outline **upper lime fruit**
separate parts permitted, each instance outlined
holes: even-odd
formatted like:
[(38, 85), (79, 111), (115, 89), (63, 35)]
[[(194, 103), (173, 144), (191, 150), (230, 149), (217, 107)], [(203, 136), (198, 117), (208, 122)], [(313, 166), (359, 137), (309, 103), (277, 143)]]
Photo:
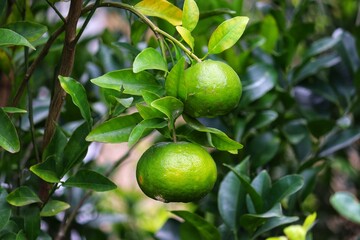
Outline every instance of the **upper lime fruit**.
[(137, 164), (136, 175), (137, 181), (141, 189), (148, 197), (165, 202), (188, 202), (197, 200), (205, 196), (214, 186), (217, 176), (216, 164), (208, 152), (200, 146), (192, 143), (184, 142), (179, 142), (175, 143), (158, 143), (149, 148), (141, 157)]
[(206, 60), (196, 64), (185, 70), (184, 77), (184, 81), (185, 88), (179, 94), (180, 99), (184, 102), (184, 111), (189, 115), (195, 117), (214, 117), (228, 113), (238, 105), (242, 91), (242, 87), (240, 79), (235, 71), (228, 64), (218, 61)]

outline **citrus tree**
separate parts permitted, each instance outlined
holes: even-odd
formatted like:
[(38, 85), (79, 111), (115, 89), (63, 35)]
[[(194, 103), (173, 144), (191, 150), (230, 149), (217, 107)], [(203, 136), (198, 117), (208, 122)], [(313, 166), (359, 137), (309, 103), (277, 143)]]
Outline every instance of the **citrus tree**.
[[(354, 195), (359, 174), (352, 169), (356, 167), (356, 141), (360, 138), (358, 84), (359, 61), (355, 26), (357, 4), (351, 0), (341, 2), (279, 1), (271, 3), (238, 0), (234, 1), (168, 1), (164, 0), (122, 1), (85, 0), (55, 1), (8, 0), (0, 2), (0, 86), (0, 166), (2, 183), (0, 187), (0, 239), (67, 239), (79, 237), (90, 239), (118, 238), (123, 239), (308, 239), (318, 236), (356, 234), (356, 226), (360, 221), (355, 212), (360, 208)], [(152, 146), (139, 158), (135, 179), (144, 193), (136, 196), (121, 191), (112, 180), (114, 172), (142, 140), (153, 133)], [(161, 228), (148, 232), (139, 223), (139, 198), (146, 196), (164, 202), (192, 202), (185, 208), (171, 212)], [(129, 151), (111, 166), (104, 166), (95, 161), (96, 155), (89, 154), (97, 143), (128, 143)], [(125, 219), (119, 219), (116, 210), (100, 204), (105, 199), (119, 197), (129, 206)], [(103, 19), (115, 19), (121, 27), (115, 31), (105, 28), (86, 35), (87, 29), (98, 28), (96, 15), (103, 10)], [(353, 232), (345, 233), (340, 229), (332, 229), (327, 220), (329, 215), (355, 228)], [(345, 176), (355, 187), (329, 189), (336, 176)], [(100, 228), (102, 221), (110, 222), (111, 230)]]

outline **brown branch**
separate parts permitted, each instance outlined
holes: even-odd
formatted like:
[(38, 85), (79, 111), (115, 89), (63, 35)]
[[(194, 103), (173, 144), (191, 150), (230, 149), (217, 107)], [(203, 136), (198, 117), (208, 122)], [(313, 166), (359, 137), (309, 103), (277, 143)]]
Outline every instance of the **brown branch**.
[[(76, 40), (76, 29), (78, 21), (81, 15), (82, 9), (83, 0), (72, 0), (70, 6), (66, 24), (65, 25), (65, 40), (63, 49), (61, 59), (58, 75), (67, 76), (71, 74), (73, 68), (75, 56)], [(49, 114), (45, 124), (45, 130), (44, 135), (43, 148), (45, 148), (50, 141), (54, 133), (55, 129), (55, 125), (58, 119), (60, 114), (60, 110), (62, 106), (66, 93), (61, 87), (58, 79), (55, 79), (55, 84), (53, 94), (50, 105)]]

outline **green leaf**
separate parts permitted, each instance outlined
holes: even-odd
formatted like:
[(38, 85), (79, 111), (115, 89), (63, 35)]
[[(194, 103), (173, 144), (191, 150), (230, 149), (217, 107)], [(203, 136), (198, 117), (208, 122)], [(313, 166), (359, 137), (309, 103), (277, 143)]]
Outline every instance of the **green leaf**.
[(119, 70), (107, 73), (97, 78), (92, 79), (91, 82), (101, 87), (116, 90), (128, 94), (132, 95), (141, 96), (143, 89), (155, 93), (160, 91), (161, 87), (152, 74), (148, 73), (149, 72), (143, 71), (138, 73), (134, 73), (131, 69), (122, 69), (124, 70)]
[(360, 224), (360, 205), (359, 201), (352, 193), (348, 192), (336, 192), (335, 194), (330, 197), (330, 201), (331, 205), (335, 208), (338, 213), (345, 218), (353, 222)]
[(251, 128), (257, 129), (260, 128), (267, 126), (271, 123), (275, 121), (278, 117), (278, 113), (272, 110), (264, 110), (266, 111), (257, 112), (254, 118), (249, 122), (248, 127)]
[(178, 8), (169, 2), (165, 0), (144, 0), (139, 2), (139, 3), (135, 5), (135, 8), (143, 14), (149, 16), (158, 17), (163, 19), (169, 22), (173, 25), (175, 26), (183, 24), (182, 23), (182, 13), (181, 9)]
[(261, 227), (257, 229), (251, 239), (257, 239), (260, 235), (273, 229), (279, 226), (292, 223), (298, 220), (298, 217), (289, 217), (284, 216), (280, 217), (276, 217), (268, 219)]
[(254, 168), (256, 168), (260, 166), (262, 166), (272, 160), (278, 151), (280, 146), (281, 141), (280, 139), (275, 133), (271, 132), (265, 132), (255, 136), (249, 143), (246, 149), (248, 154), (250, 155), (250, 158)]
[(55, 156), (50, 156), (48, 159), (42, 162), (37, 164), (30, 167), (30, 171), (45, 181), (51, 183), (56, 183), (60, 182), (60, 179), (57, 173), (56, 169), (57, 169)]
[(297, 144), (303, 140), (306, 136), (308, 133), (308, 131), (306, 127), (306, 122), (302, 119), (295, 119), (297, 120), (293, 120), (285, 124), (282, 129), (285, 136), (291, 144)]
[(136, 104), (136, 107), (139, 113), (143, 119), (163, 118), (167, 117), (163, 113), (152, 107), (150, 107), (146, 105), (140, 104)]
[(29, 187), (25, 186), (20, 186), (22, 187), (17, 188), (8, 195), (6, 199), (11, 205), (19, 207), (27, 205), (34, 203), (38, 203), (42, 201), (39, 198)]
[(240, 181), (242, 186), (249, 195), (256, 210), (256, 212), (261, 212), (262, 209), (264, 204), (262, 199), (261, 197), (251, 185), (247, 179), (236, 171), (234, 168), (229, 165), (225, 164), (223, 165), (227, 167), (238, 177), (238, 178)]
[(360, 128), (358, 127), (353, 127), (333, 134), (327, 138), (324, 142), (323, 146), (320, 149), (319, 153), (319, 157), (324, 157), (330, 155), (339, 150), (349, 146), (360, 138)]
[[(307, 216), (303, 224), (303, 228), (307, 231), (310, 230), (315, 223), (316, 218), (317, 216), (316, 212), (313, 213)], [(331, 201), (330, 202), (331, 204)]]
[(285, 198), (295, 193), (301, 189), (304, 184), (304, 180), (303, 180), (302, 176), (293, 174), (294, 175), (288, 175), (281, 178), (275, 182), (274, 182), (272, 187), (269, 193), (267, 200), (268, 207), (271, 207), (278, 203)]
[(241, 106), (246, 106), (250, 103), (262, 97), (268, 92), (275, 87), (277, 80), (277, 74), (273, 67), (268, 65), (260, 64), (256, 64), (251, 66), (247, 69), (246, 76), (242, 78), (243, 88), (243, 93), (240, 102)]
[(152, 102), (158, 99), (160, 99), (160, 96), (152, 92), (147, 91), (143, 91), (142, 94), (142, 96), (147, 105), (149, 105), (150, 106)]
[(63, 155), (61, 168), (60, 177), (64, 176), (71, 168), (82, 161), (87, 153), (88, 147), (90, 143), (86, 141), (86, 137), (89, 133), (89, 128), (88, 124), (85, 122), (77, 128), (73, 133), (70, 138), (64, 149), (64, 153)]
[(162, 128), (167, 126), (167, 122), (163, 120), (165, 119), (153, 118), (155, 119), (145, 119), (135, 126), (131, 132), (129, 138), (128, 142), (129, 146), (133, 146), (135, 143), (139, 141), (139, 139), (145, 135), (146, 135), (154, 129), (158, 128)]
[(262, 170), (253, 180), (251, 183), (252, 186), (255, 190), (263, 199), (267, 198), (269, 192), (271, 188), (272, 182), (271, 184), (271, 179), (267, 171), (266, 170)]
[(6, 199), (8, 195), (5, 189), (0, 188), (0, 232), (6, 225), (9, 222), (11, 214), (11, 208)]
[(269, 14), (267, 14), (261, 21), (261, 31), (260, 29), (261, 34), (265, 39), (265, 41), (263, 45), (261, 45), (261, 47), (264, 51), (268, 53), (272, 53), (274, 50), (277, 42), (279, 38), (279, 32), (277, 24), (273, 16)]
[[(245, 211), (245, 200), (246, 192), (242, 186), (241, 188), (241, 182), (237, 177), (234, 172), (230, 171), (225, 177), (220, 184), (218, 195), (218, 207), (220, 215), (224, 222), (231, 230), (236, 231), (238, 227), (239, 223), (240, 217)], [(247, 158), (237, 165), (234, 169), (238, 174), (245, 174), (249, 169), (249, 162)]]
[(20, 230), (16, 235), (16, 240), (27, 240), (26, 236), (23, 230)]
[(197, 215), (187, 211), (172, 211), (172, 213), (180, 217), (193, 226), (198, 230), (203, 239), (210, 240), (220, 240), (220, 235), (217, 229), (211, 224), (201, 217)]
[(142, 121), (142, 118), (139, 113), (134, 113), (134, 114), (113, 118), (95, 127), (89, 134), (86, 138), (87, 141), (92, 141), (112, 143), (117, 143), (124, 142), (128, 141), (128, 139), (132, 130), (136, 125)]
[(277, 217), (282, 217), (283, 215), (280, 202), (278, 203), (268, 211), (264, 213), (260, 214), (245, 214), (241, 216), (240, 221), (240, 225), (242, 226), (250, 232), (254, 232), (257, 228), (263, 224), (267, 219)]
[(130, 98), (115, 98), (120, 104), (126, 108), (129, 108), (132, 104), (134, 100), (134, 98), (132, 97), (128, 97)]
[(7, 47), (16, 45), (17, 46), (25, 46), (35, 50), (34, 46), (24, 37), (17, 33), (9, 29), (1, 28), (0, 29), (0, 46), (4, 46)]
[(3, 112), (10, 113), (26, 113), (28, 112), (24, 109), (22, 109), (14, 107), (0, 107), (5, 111)]
[(339, 43), (340, 39), (340, 38), (329, 37), (325, 37), (318, 40), (314, 41), (306, 51), (304, 55), (304, 59), (308, 59), (321, 53), (323, 53), (333, 48)]
[(72, 78), (68, 77), (59, 76), (59, 78), (61, 86), (64, 90), (66, 92), (70, 95), (74, 104), (78, 107), (80, 111), (82, 116), (89, 125), (89, 128), (92, 124), (91, 112), (90, 107), (89, 102), (88, 102), (85, 88), (78, 82)]
[(133, 63), (133, 71), (134, 73), (138, 73), (145, 70), (154, 69), (161, 70), (167, 72), (168, 70), (167, 65), (162, 55), (155, 49), (150, 47), (145, 49), (138, 54), (135, 59)]
[(183, 9), (182, 22), (182, 26), (190, 31), (194, 30), (197, 25), (199, 18), (199, 9), (195, 1), (193, 0), (185, 0), (184, 2)]
[(21, 22), (16, 22), (10, 23), (4, 26), (4, 28), (10, 29), (19, 34), (25, 38), (30, 42), (33, 42), (37, 40), (44, 35), (47, 31), (48, 30), (46, 26), (35, 22), (23, 21), (19, 21)]
[(28, 239), (30, 240), (34, 240), (38, 239), (38, 235), (40, 234), (40, 230), (41, 222), (40, 215), (39, 211), (40, 211), (38, 206), (29, 206), (27, 207), (22, 209), (22, 216), (24, 216), (24, 230)]
[(173, 122), (177, 118), (182, 114), (183, 110), (183, 104), (181, 101), (174, 97), (170, 96), (166, 96), (164, 97), (154, 101), (151, 103), (151, 107), (153, 107), (166, 115), (169, 119), (169, 120)]
[(249, 19), (248, 17), (238, 16), (225, 21), (218, 26), (212, 34), (209, 41), (208, 46), (208, 54), (218, 54), (231, 47), (239, 40), (244, 31)]
[(20, 149), (20, 143), (17, 132), (13, 124), (8, 116), (2, 108), (0, 108), (0, 120), (1, 124), (0, 133), (0, 147), (4, 148), (7, 151), (13, 153), (18, 152)]
[(176, 26), (176, 29), (179, 34), (180, 34), (183, 39), (188, 45), (191, 49), (192, 51), (194, 48), (194, 39), (189, 30), (181, 26)]
[(66, 180), (66, 182), (62, 185), (65, 187), (77, 187), (85, 189), (93, 190), (98, 192), (109, 191), (117, 188), (117, 186), (110, 180), (106, 177), (96, 172), (88, 170), (80, 170), (73, 176)]
[(165, 83), (165, 87), (167, 95), (175, 97), (179, 97), (180, 96), (179, 92), (185, 92), (184, 70), (185, 66), (185, 58), (181, 57), (174, 67), (172, 68), (167, 77)]
[(46, 217), (54, 216), (63, 211), (71, 207), (70, 206), (68, 203), (56, 200), (50, 200), (50, 201), (46, 203), (46, 204), (42, 209), (39, 216)]

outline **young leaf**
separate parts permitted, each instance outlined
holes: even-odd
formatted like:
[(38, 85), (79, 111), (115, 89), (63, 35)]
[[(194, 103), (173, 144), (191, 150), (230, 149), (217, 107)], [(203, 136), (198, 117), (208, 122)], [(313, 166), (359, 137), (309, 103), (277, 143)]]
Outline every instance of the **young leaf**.
[(218, 54), (231, 47), (239, 40), (244, 31), (249, 19), (248, 17), (238, 16), (225, 21), (218, 26), (212, 34), (209, 41), (208, 46), (208, 54)]
[(30, 167), (30, 171), (45, 181), (51, 183), (56, 183), (60, 182), (60, 179), (58, 175), (57, 174), (56, 167), (57, 169), (55, 156), (50, 156), (48, 159), (42, 162), (37, 164)]
[(217, 229), (216, 228), (201, 217), (197, 215), (187, 211), (172, 211), (172, 213), (182, 218), (188, 223), (195, 227), (199, 232), (203, 239), (212, 240), (220, 240), (220, 235)]
[(17, 45), (18, 46), (25, 46), (35, 50), (34, 46), (24, 37), (17, 33), (9, 29), (1, 28), (0, 29), (0, 46), (5, 46), (5, 47)]
[(20, 149), (20, 143), (17, 132), (13, 124), (8, 116), (2, 108), (0, 108), (0, 120), (1, 124), (0, 133), (0, 147), (4, 148), (7, 151), (13, 153), (18, 152)]
[(11, 208), (10, 206), (6, 200), (7, 195), (8, 195), (5, 189), (0, 188), (0, 231), (2, 230), (9, 221), (11, 214)]
[(168, 70), (167, 65), (163, 57), (158, 51), (153, 48), (150, 47), (145, 49), (137, 55), (133, 63), (133, 71), (134, 73), (138, 73), (145, 70), (154, 69), (161, 70), (167, 72)]
[(167, 122), (163, 119), (156, 118), (152, 119), (145, 119), (135, 126), (131, 132), (128, 142), (129, 146), (133, 146), (136, 142), (138, 142), (140, 138), (152, 131), (153, 129), (166, 127), (167, 126)]
[(42, 209), (39, 216), (46, 217), (54, 216), (63, 211), (71, 207), (70, 206), (68, 203), (56, 200), (50, 200), (50, 201), (46, 203), (46, 204)]
[(163, 19), (169, 22), (173, 25), (175, 26), (183, 24), (182, 23), (182, 11), (174, 5), (169, 2), (165, 0), (144, 0), (137, 3), (134, 7), (143, 14), (149, 16), (158, 17)]
[(132, 69), (122, 69), (124, 70), (119, 70), (107, 73), (99, 77), (93, 79), (90, 81), (101, 87), (115, 90), (119, 91), (123, 91), (123, 93), (132, 95), (141, 96), (143, 90), (144, 90), (156, 93), (160, 91), (161, 86), (156, 80), (153, 75), (145, 71), (140, 72), (135, 74)]
[(185, 63), (185, 58), (181, 57), (171, 70), (168, 75), (165, 82), (165, 87), (167, 95), (175, 97), (179, 97), (179, 92), (185, 92), (184, 73)]
[(19, 21), (21, 22), (17, 22), (9, 23), (3, 27), (14, 31), (21, 35), (25, 38), (30, 42), (34, 42), (42, 36), (47, 32), (47, 27), (44, 25), (38, 23), (26, 21)]
[(80, 170), (73, 176), (68, 179), (63, 185), (65, 187), (77, 187), (85, 189), (93, 190), (98, 192), (109, 191), (115, 189), (116, 189), (117, 186), (110, 180), (104, 176), (96, 172), (88, 170)]
[(132, 130), (138, 123), (142, 121), (142, 118), (139, 113), (135, 113), (130, 115), (117, 117), (109, 120), (99, 125), (92, 130), (86, 138), (87, 141), (92, 141), (112, 143), (117, 143), (124, 142), (128, 141), (129, 136)]
[(6, 199), (8, 203), (12, 204), (11, 205), (19, 207), (35, 203), (41, 202), (41, 200), (39, 198), (29, 187), (25, 186), (20, 186), (22, 187), (17, 188), (8, 195)]
[(92, 125), (92, 121), (90, 107), (89, 103), (87, 99), (86, 91), (82, 85), (77, 81), (69, 77), (67, 77), (59, 76), (59, 79), (61, 86), (64, 90), (66, 92), (70, 95), (74, 104), (78, 107), (80, 111), (82, 116), (89, 125), (90, 126)]
[(189, 30), (181, 26), (176, 26), (176, 29), (179, 34), (180, 34), (184, 41), (188, 44), (192, 51), (194, 48), (194, 39)]
[(194, 30), (197, 25), (199, 18), (199, 10), (197, 5), (195, 1), (193, 0), (185, 0), (184, 2), (183, 9), (182, 22), (182, 26), (190, 31)]

